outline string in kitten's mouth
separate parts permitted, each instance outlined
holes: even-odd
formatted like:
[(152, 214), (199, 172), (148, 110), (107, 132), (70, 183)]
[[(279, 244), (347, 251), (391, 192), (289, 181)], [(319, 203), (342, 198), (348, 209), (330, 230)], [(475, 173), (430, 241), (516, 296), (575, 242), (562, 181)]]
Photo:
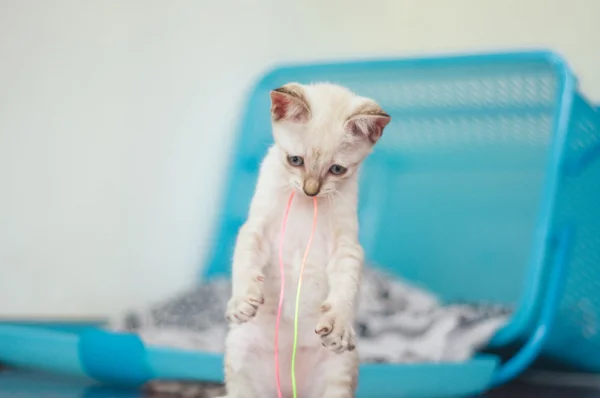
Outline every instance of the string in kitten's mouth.
[(292, 189), (294, 189), (300, 192), (302, 192), (302, 184), (299, 182), (295, 180), (293, 180), (292, 183)]
[[(337, 192), (337, 188), (328, 187), (324, 187), (317, 195), (313, 196), (321, 200), (321, 198), (326, 199), (331, 199), (336, 192)], [(296, 180), (292, 180), (289, 189), (296, 190), (296, 192), (308, 198), (312, 197), (306, 194), (303, 189), (302, 183)], [(286, 192), (288, 191), (286, 188)]]

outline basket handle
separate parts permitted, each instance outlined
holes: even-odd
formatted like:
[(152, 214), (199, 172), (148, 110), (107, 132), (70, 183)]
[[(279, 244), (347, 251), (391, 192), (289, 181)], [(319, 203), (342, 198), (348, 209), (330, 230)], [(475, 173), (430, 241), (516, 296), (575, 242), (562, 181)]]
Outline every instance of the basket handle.
[(518, 376), (532, 364), (539, 354), (548, 336), (550, 327), (553, 324), (563, 290), (567, 266), (574, 232), (572, 226), (565, 226), (556, 234), (553, 240), (554, 258), (553, 264), (548, 282), (548, 287), (544, 303), (541, 310), (540, 317), (533, 333), (529, 339), (519, 351), (510, 359), (499, 367), (499, 368), (493, 376), (491, 382), (492, 387), (502, 385)]

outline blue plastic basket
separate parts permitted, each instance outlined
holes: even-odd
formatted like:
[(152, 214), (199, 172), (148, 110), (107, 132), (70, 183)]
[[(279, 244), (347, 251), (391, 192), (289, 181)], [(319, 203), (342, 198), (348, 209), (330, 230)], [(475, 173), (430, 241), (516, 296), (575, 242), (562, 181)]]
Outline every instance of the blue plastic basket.
[[(561, 58), (546, 51), (322, 64), (277, 68), (260, 80), (249, 97), (229, 171), (224, 202), (205, 273), (209, 277), (228, 273), (236, 232), (245, 219), (258, 172), (258, 165), (271, 142), (268, 91), (290, 81), (309, 82), (325, 80), (341, 84), (378, 101), (393, 118), (376, 150), (363, 166), (360, 201), (361, 237), (368, 259), (436, 292), (442, 299), (510, 304), (516, 307), (512, 320), (495, 338), (492, 345), (520, 344), (521, 350), (503, 363), (494, 356), (481, 356), (465, 363), (406, 365), (365, 365), (361, 368), (359, 397), (440, 397), (472, 394), (507, 381), (525, 369), (541, 352), (564, 364), (591, 371), (600, 371), (600, 356), (589, 353), (599, 352), (600, 254), (600, 115), (577, 91), (576, 80)], [(0, 326), (0, 359), (13, 364), (91, 376), (97, 380), (135, 384), (154, 378), (222, 380), (221, 356), (145, 346), (135, 335), (109, 333), (93, 328), (78, 332), (13, 325)]]

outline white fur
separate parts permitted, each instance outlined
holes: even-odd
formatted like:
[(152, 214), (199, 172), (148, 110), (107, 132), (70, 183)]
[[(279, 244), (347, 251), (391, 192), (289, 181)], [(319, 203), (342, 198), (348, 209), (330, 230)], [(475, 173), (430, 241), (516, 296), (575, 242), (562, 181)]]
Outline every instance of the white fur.
[[(373, 144), (368, 138), (372, 117), (356, 116), (356, 124), (365, 131), (363, 135), (352, 133), (348, 126), (350, 116), (366, 104), (376, 106), (372, 100), (359, 97), (339, 86), (324, 84), (305, 86), (293, 84), (288, 86), (302, 93), (308, 109), (308, 115), (303, 121), (282, 119), (273, 122), (275, 142), (264, 159), (247, 221), (240, 230), (234, 254), (232, 275), (233, 291), (227, 314), (231, 327), (226, 343), (226, 381), (229, 398), (276, 398), (274, 358), (274, 328), (280, 288), (278, 249), (282, 219), (290, 193), (296, 191), (288, 222), (283, 254), (286, 288), (280, 332), (280, 370), (284, 397), (291, 397), (290, 369), (296, 289), (302, 257), (307, 244), (312, 224), (313, 200), (303, 193), (302, 186), (307, 179), (318, 179), (322, 182), (318, 200), (318, 219), (314, 241), (305, 268), (300, 302), (299, 343), (296, 372), (299, 396), (305, 398), (348, 398), (354, 396), (358, 365), (352, 325), (354, 320), (356, 299), (363, 262), (363, 252), (358, 240), (357, 201), (357, 173), (360, 163), (369, 153)], [(304, 157), (305, 163), (302, 167), (289, 166), (287, 155)], [(349, 169), (342, 177), (327, 172), (334, 163)], [(304, 106), (297, 99), (288, 97), (295, 113)]]

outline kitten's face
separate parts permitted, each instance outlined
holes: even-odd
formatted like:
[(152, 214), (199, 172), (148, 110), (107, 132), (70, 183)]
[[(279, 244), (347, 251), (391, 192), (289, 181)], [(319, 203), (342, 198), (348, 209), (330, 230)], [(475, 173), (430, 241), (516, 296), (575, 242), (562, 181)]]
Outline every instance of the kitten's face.
[(374, 101), (357, 96), (342, 87), (328, 84), (318, 84), (307, 86), (291, 83), (271, 92), (272, 104), (273, 135), (280, 150), (281, 162), (285, 165), (286, 175), (291, 185), (309, 196), (326, 196), (335, 193), (340, 186), (357, 172), (358, 167), (380, 137), (390, 118)]

